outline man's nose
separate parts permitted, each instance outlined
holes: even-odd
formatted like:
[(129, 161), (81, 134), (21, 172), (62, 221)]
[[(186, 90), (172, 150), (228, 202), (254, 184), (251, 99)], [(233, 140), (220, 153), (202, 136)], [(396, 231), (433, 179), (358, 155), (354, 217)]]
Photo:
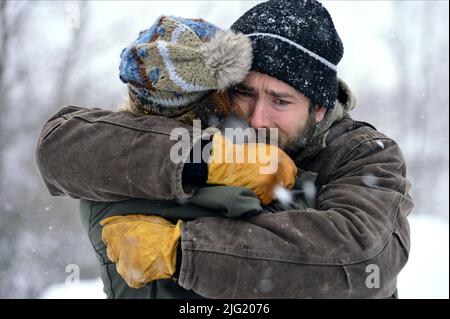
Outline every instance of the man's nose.
[(269, 128), (270, 126), (267, 108), (262, 101), (256, 101), (255, 106), (254, 104), (253, 112), (251, 115), (250, 121), (250, 125), (254, 128)]

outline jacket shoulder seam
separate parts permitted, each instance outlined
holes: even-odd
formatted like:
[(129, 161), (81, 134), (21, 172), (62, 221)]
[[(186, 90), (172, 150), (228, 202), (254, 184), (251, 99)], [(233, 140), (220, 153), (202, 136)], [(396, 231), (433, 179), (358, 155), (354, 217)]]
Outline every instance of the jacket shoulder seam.
[[(355, 139), (349, 143), (349, 145), (347, 149), (342, 157), (342, 159), (346, 159), (353, 151), (362, 145), (372, 141), (379, 140), (383, 140), (390, 141), (395, 143), (395, 141), (383, 135), (379, 136), (380, 137), (373, 136), (362, 139), (356, 140), (358, 139)], [(337, 161), (333, 166), (332, 171), (336, 170), (337, 166), (342, 164), (341, 161)], [(402, 166), (403, 168), (404, 164), (403, 162)]]

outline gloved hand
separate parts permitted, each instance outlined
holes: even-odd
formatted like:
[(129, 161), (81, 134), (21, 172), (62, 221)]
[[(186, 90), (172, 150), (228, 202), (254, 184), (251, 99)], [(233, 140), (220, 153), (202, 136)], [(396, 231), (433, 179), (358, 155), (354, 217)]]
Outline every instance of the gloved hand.
[(136, 215), (128, 215), (126, 216), (117, 216), (106, 218), (100, 222), (103, 227), (102, 234), (102, 239), (107, 246), (107, 253), (108, 257), (111, 261), (116, 263), (117, 270), (130, 287), (135, 288), (140, 288), (152, 281), (162, 279), (171, 278), (176, 269), (176, 254), (181, 235), (181, 219), (175, 226), (163, 218), (158, 216)]
[[(273, 199), (273, 189), (277, 184), (290, 189), (295, 185), (295, 179), (297, 172), (297, 168), (289, 156), (283, 151), (277, 147), (272, 145), (260, 143), (234, 144), (223, 136), (220, 132), (213, 135), (213, 143), (210, 161), (208, 165), (208, 183), (222, 185), (247, 187), (255, 193), (265, 205), (269, 204)], [(234, 155), (235, 161), (232, 157), (227, 159), (226, 153)], [(273, 162), (269, 164), (267, 158)]]

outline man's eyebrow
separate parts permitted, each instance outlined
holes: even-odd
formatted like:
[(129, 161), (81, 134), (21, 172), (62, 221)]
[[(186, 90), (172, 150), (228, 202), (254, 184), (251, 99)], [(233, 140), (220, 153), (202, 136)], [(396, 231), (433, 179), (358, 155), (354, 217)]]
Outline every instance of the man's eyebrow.
[(255, 91), (254, 88), (251, 87), (243, 83), (240, 83), (236, 85), (236, 87), (247, 92), (253, 92)]
[[(277, 98), (290, 98), (295, 99), (295, 96), (292, 94), (285, 92), (276, 92), (272, 90), (269, 90), (265, 93), (267, 94)], [(252, 87), (248, 85), (243, 83), (240, 83), (236, 85), (236, 87), (244, 91), (249, 92), (255, 92), (255, 89)]]
[(277, 98), (295, 98), (295, 96), (289, 93), (283, 92), (276, 92), (272, 90), (268, 90), (270, 91), (266, 91), (267, 94)]

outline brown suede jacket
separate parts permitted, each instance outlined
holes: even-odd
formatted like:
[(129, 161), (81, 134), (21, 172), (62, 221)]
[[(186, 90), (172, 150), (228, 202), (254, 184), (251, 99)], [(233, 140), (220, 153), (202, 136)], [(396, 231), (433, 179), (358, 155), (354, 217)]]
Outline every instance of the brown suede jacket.
[[(298, 168), (318, 173), (317, 209), (290, 210), (272, 214), (263, 214), (244, 220), (238, 220), (219, 217), (205, 217), (184, 223), (182, 230), (182, 262), (179, 277), (179, 285), (208, 298), (382, 298), (391, 296), (396, 289), (396, 277), (408, 260), (410, 240), (407, 218), (414, 206), (409, 194), (410, 184), (406, 178), (405, 161), (397, 144), (368, 124), (356, 121), (347, 115), (318, 137), (315, 144), (294, 155)], [(38, 166), (50, 194), (56, 196), (68, 196), (96, 201), (118, 201), (131, 198), (158, 199), (188, 198), (192, 193), (184, 189), (181, 181), (183, 163), (175, 164), (169, 158), (170, 148), (177, 142), (169, 138), (171, 130), (182, 124), (168, 118), (69, 106), (62, 109), (46, 123), (39, 138), (36, 153)]]

